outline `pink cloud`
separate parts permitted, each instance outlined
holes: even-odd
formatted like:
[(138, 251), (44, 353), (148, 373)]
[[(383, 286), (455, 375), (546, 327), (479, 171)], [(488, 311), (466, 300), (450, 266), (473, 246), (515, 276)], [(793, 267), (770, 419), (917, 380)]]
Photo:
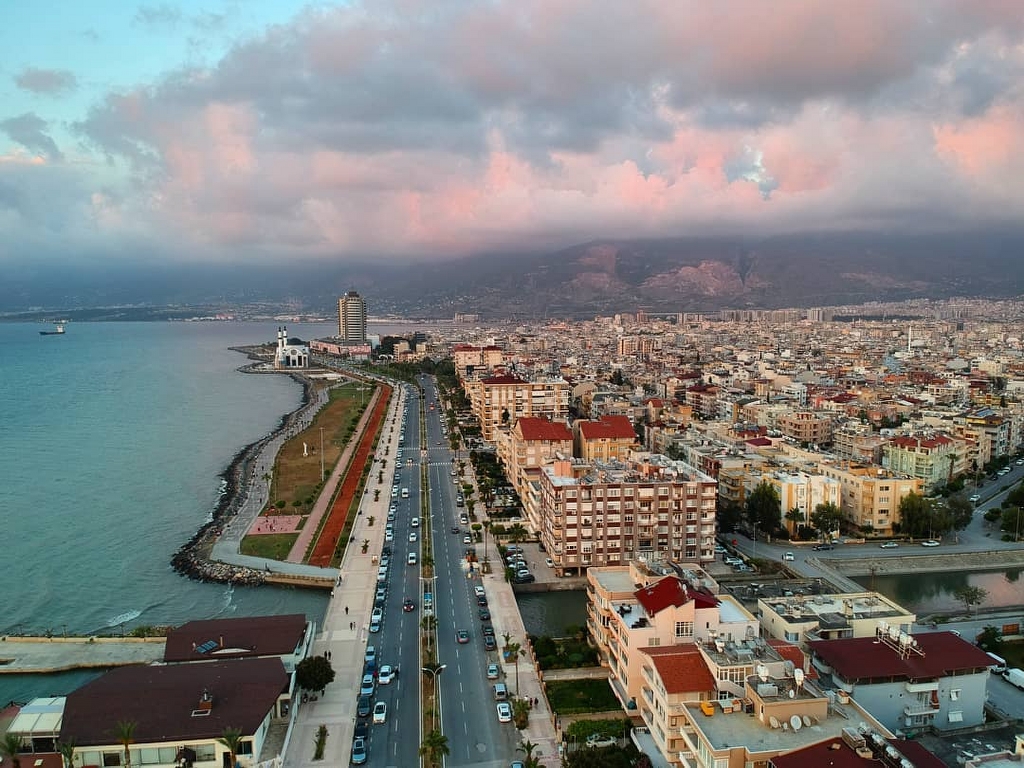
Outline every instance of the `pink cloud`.
[(945, 160), (973, 179), (977, 180), (1011, 165), (1019, 167), (1024, 159), (1024, 114), (999, 106), (981, 117), (965, 121), (958, 124), (950, 123), (939, 125), (934, 128), (935, 151)]

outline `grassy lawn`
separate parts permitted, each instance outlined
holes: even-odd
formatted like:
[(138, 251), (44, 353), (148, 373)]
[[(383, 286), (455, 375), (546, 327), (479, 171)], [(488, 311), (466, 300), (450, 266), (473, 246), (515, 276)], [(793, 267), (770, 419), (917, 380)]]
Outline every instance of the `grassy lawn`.
[[(284, 502), (281, 514), (308, 514), (318, 495), (321, 485), (320, 431), (323, 427), (323, 465), (326, 472), (330, 471), (338, 461), (354, 430), (354, 426), (370, 398), (371, 391), (360, 394), (357, 383), (350, 383), (331, 390), (329, 402), (319, 413), (312, 424), (283, 445), (276, 459), (272, 483), (273, 503)], [(307, 456), (303, 455), (303, 443), (308, 447)]]
[(244, 537), (241, 542), (240, 549), (241, 554), (254, 556), (274, 560), (285, 560), (298, 536), (297, 532), (278, 534), (253, 535)]
[(621, 706), (606, 680), (581, 679), (581, 680), (553, 681), (547, 682), (547, 696), (553, 711), (559, 714), (570, 714), (619, 710)]

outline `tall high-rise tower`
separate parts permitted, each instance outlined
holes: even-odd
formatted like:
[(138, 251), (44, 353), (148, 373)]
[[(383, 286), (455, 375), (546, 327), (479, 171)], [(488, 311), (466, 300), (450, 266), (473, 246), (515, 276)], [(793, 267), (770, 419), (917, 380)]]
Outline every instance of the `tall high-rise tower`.
[(339, 321), (339, 328), (338, 335), (344, 342), (354, 344), (365, 344), (367, 340), (367, 315), (365, 302), (356, 291), (349, 291), (338, 301)]

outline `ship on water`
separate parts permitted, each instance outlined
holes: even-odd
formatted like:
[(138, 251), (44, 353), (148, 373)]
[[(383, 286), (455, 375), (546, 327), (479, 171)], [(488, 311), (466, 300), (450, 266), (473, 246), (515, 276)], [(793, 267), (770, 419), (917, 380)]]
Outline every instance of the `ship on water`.
[(65, 326), (68, 321), (62, 320), (60, 321), (54, 321), (54, 330), (43, 330), (39, 331), (39, 334), (45, 336), (61, 335), (65, 334)]

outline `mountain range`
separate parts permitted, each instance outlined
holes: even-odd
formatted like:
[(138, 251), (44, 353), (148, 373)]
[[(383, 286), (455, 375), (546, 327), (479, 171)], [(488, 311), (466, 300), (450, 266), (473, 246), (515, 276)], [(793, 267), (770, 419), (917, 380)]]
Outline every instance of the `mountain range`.
[(975, 297), (1002, 298), (1024, 294), (1024, 236), (986, 233), (918, 236), (851, 234), (797, 235), (764, 239), (704, 238), (601, 240), (543, 253), (491, 253), (464, 258), (421, 262), (303, 263), (287, 265), (132, 266), (111, 270), (73, 266), (59, 271), (24, 266), (7, 270), (7, 285), (0, 298), (0, 310), (7, 313), (108, 306), (232, 306), (261, 304), (334, 314), (337, 295), (354, 288), (366, 298), (372, 316), (393, 313), (413, 317), (447, 317), (457, 312), (476, 313), (486, 318), (522, 317), (584, 317), (643, 307), (653, 312), (708, 311), (724, 308), (764, 308), (826, 306), (919, 298)]

